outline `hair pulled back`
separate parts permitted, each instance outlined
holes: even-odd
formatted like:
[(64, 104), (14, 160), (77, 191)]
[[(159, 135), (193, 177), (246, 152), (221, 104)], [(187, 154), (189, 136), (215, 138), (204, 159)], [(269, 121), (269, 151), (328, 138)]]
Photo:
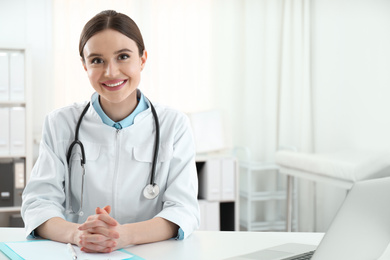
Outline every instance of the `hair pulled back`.
[(133, 40), (137, 45), (140, 57), (142, 56), (145, 48), (142, 36), (140, 31), (138, 27), (134, 21), (129, 17), (125, 14), (119, 13), (113, 10), (106, 10), (101, 12), (96, 15), (86, 23), (84, 27), (80, 36), (79, 47), (79, 52), (82, 59), (84, 60), (84, 55), (83, 53), (84, 47), (88, 40), (94, 35), (106, 29), (111, 29), (119, 32), (123, 34)]

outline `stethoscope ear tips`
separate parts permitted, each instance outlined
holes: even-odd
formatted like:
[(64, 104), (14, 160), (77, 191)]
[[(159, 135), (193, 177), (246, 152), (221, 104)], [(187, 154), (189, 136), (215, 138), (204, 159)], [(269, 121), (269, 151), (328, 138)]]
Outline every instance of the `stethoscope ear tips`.
[(160, 190), (158, 185), (156, 184), (153, 185), (149, 184), (144, 188), (143, 194), (146, 199), (152, 199), (156, 198), (159, 194)]

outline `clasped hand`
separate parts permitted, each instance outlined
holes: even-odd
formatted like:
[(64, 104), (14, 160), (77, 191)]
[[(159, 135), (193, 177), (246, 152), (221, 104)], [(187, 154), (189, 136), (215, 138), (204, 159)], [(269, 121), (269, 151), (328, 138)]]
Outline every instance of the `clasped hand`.
[(121, 248), (125, 245), (121, 245), (121, 237), (120, 233), (121, 229), (121, 225), (113, 218), (108, 214), (112, 211), (110, 206), (107, 206), (102, 209), (98, 207), (96, 210), (96, 214), (89, 216), (85, 223), (81, 224), (78, 228), (79, 230), (78, 244), (83, 252), (92, 253), (98, 252), (105, 253), (111, 252), (119, 248)]

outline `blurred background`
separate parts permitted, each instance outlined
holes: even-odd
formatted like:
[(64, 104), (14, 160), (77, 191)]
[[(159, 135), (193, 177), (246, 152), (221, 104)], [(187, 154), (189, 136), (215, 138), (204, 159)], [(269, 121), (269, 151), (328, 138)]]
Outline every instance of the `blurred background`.
[[(108, 1), (86, 0), (0, 0), (0, 48), (7, 49), (14, 48), (27, 49), (29, 57), (26, 61), (28, 87), (30, 129), (33, 141), (32, 154), (34, 160), (38, 155), (38, 145), (45, 115), (54, 109), (76, 102), (87, 100), (91, 97), (93, 90), (82, 67), (78, 51), (79, 36), (85, 23), (101, 10), (112, 9), (127, 14), (138, 24), (143, 35), (148, 55), (147, 65), (143, 73), (140, 88), (153, 102), (166, 104), (189, 114), (213, 110), (219, 111), (223, 122), (224, 148), (247, 147), (251, 153), (251, 161), (274, 162), (275, 151), (281, 146), (291, 146), (302, 152), (323, 153), (347, 149), (388, 149), (390, 145), (390, 121), (388, 117), (390, 109), (390, 0), (159, 0), (114, 0)], [(346, 192), (326, 186), (319, 186), (317, 198), (318, 202), (317, 230), (325, 231)], [(312, 231), (311, 210), (300, 209), (301, 215), (298, 231)], [(303, 203), (313, 197), (308, 187), (300, 196)]]

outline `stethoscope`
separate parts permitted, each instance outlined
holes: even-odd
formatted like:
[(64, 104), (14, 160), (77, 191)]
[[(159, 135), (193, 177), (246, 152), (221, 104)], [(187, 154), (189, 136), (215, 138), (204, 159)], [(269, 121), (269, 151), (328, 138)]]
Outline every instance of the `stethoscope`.
[[(78, 138), (79, 131), (82, 120), (88, 110), (90, 106), (90, 101), (86, 106), (82, 112), (76, 125), (75, 138), (69, 147), (67, 154), (67, 160), (69, 172), (68, 176), (69, 180), (67, 196), (66, 203), (66, 212), (69, 214), (76, 214), (80, 216), (84, 214), (82, 210), (83, 206), (84, 181), (85, 173), (85, 167), (86, 159), (85, 154), (84, 147), (82, 143)], [(81, 156), (80, 160), (82, 169), (81, 196), (80, 205), (79, 211), (75, 212), (71, 204), (70, 194), (71, 190), (70, 184), (71, 180), (71, 174), (70, 159), (73, 149), (77, 144), (80, 148), (81, 152)], [(154, 107), (150, 101), (149, 102), (154, 119), (156, 128), (156, 134), (154, 152), (151, 172), (150, 181), (143, 190), (143, 194), (146, 199), (152, 199), (156, 198), (159, 194), (160, 190), (159, 186), (154, 182), (155, 176), (156, 166), (159, 148), (160, 137), (160, 133), (159, 120), (156, 112)]]

